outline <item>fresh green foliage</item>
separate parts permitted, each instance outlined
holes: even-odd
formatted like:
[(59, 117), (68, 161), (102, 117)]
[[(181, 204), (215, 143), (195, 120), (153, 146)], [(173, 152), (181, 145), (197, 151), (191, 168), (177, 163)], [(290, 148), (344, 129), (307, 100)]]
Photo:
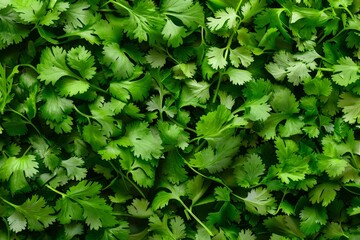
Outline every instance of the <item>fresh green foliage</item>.
[(360, 4), (354, 0), (267, 0), (87, 0), (2, 0), (0, 7), (0, 239), (103, 239), (200, 239), (243, 240), (266, 239), (359, 239), (360, 186)]

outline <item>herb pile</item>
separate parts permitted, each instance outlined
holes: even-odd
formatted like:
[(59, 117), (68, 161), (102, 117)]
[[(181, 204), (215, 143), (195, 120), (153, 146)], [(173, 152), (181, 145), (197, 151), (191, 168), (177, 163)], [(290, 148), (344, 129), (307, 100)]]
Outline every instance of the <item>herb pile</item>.
[(360, 239), (360, 80), (360, 2), (355, 0), (276, 0), (163, 0), (154, 2), (150, 0), (87, 0), (2, 0), (0, 6), (0, 239), (246, 239)]

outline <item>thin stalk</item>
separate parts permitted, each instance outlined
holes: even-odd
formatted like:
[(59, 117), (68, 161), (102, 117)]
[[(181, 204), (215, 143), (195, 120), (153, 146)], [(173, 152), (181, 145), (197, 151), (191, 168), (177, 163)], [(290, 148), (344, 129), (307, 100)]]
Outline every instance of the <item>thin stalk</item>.
[(214, 236), (214, 235), (210, 229), (193, 213), (181, 199), (177, 199), (185, 209), (199, 224), (207, 231), (210, 236)]
[(1, 197), (0, 198), (1, 200), (12, 207), (17, 208), (18, 208), (18, 206), (12, 203)]
[(114, 164), (110, 161), (109, 160), (109, 164), (112, 166), (116, 173), (118, 173), (121, 177), (125, 179), (139, 192), (142, 197), (146, 199), (146, 196), (142, 191), (128, 176), (124, 174), (116, 168)]
[(75, 105), (73, 106), (76, 112), (80, 115), (86, 118), (87, 119), (89, 124), (91, 124), (91, 120), (89, 119), (94, 118), (92, 116), (82, 113)]
[(48, 184), (46, 184), (46, 187), (52, 191), (62, 196), (63, 198), (67, 197), (67, 195), (59, 191), (52, 187)]
[(10, 108), (6, 111), (10, 111), (18, 115), (24, 119), (26, 123), (32, 126), (39, 135), (42, 135), (40, 131), (27, 117), (15, 110), (11, 108)]

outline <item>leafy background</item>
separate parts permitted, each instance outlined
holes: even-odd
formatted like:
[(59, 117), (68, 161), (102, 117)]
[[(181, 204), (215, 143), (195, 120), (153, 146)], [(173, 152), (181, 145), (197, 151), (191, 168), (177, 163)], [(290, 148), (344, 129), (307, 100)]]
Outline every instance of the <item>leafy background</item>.
[(359, 138), (360, 108), (360, 13), (360, 2), (356, 0), (291, 0), (210, 0), (206, 1), (178, 0), (149, 1), (95, 0), (82, 1), (60, 0), (2, 0), (0, 4), (0, 151), (0, 239), (7, 239), (305, 239), (360, 239), (360, 142)]

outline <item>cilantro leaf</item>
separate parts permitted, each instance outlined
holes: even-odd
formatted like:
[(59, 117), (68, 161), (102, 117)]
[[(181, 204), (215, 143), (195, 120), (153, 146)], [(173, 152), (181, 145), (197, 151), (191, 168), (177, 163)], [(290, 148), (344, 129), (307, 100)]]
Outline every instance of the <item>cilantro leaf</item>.
[(360, 98), (355, 97), (355, 96), (350, 93), (345, 92), (340, 95), (340, 98), (338, 102), (338, 106), (343, 109), (342, 110), (344, 114), (343, 119), (347, 122), (348, 122), (352, 124), (360, 121)]
[(68, 99), (59, 97), (53, 89), (49, 88), (45, 88), (43, 92), (43, 96), (45, 101), (46, 101), (40, 108), (43, 117), (48, 120), (59, 122), (61, 122), (66, 116), (68, 114), (72, 111), (73, 107), (73, 101)]
[(251, 51), (250, 51), (244, 47), (238, 47), (234, 49), (230, 49), (229, 59), (230, 59), (232, 65), (237, 68), (238, 66), (239, 68), (240, 62), (244, 67), (248, 67), (254, 60), (254, 59), (252, 56)]
[(172, 17), (174, 17), (178, 19), (186, 26), (193, 29), (197, 28), (200, 26), (204, 26), (204, 12), (199, 2), (192, 3), (194, 2), (191, 0), (184, 0), (180, 1), (176, 0), (165, 0), (161, 2), (160, 10), (166, 15)]
[(53, 208), (46, 205), (47, 204), (43, 197), (40, 197), (34, 194), (31, 198), (26, 200), (23, 204), (19, 205), (14, 205), (16, 211), (8, 217), (8, 221), (11, 229), (15, 232), (19, 232), (25, 229), (26, 225), (31, 230), (38, 231), (42, 231), (50, 225), (56, 220), (56, 216), (53, 215), (55, 212)]
[(70, 67), (78, 71), (83, 78), (86, 79), (90, 79), (95, 75), (96, 71), (96, 67), (94, 67), (95, 61), (94, 57), (92, 56), (90, 52), (86, 50), (84, 46), (78, 46), (78, 47), (70, 49), (67, 54), (67, 61)]
[(198, 168), (203, 169), (207, 169), (211, 173), (217, 172), (221, 171), (227, 167), (231, 164), (232, 157), (237, 153), (239, 145), (240, 139), (237, 137), (230, 137), (224, 141), (216, 144), (215, 149), (213, 147), (209, 147), (198, 152), (193, 156), (196, 158), (191, 159), (190, 164)]
[(133, 74), (134, 70), (134, 65), (129, 58), (125, 53), (125, 51), (121, 49), (119, 45), (115, 43), (109, 43), (104, 46), (103, 51), (103, 56), (102, 60), (106, 66), (110, 67), (110, 68), (114, 74), (115, 79), (124, 79), (129, 77)]
[(237, 240), (256, 240), (256, 236), (254, 236), (252, 231), (248, 229), (240, 231), (238, 236)]
[(61, 199), (57, 200), (55, 208), (60, 211), (59, 214), (61, 217), (60, 219), (65, 223), (70, 221), (71, 218), (78, 219), (84, 218), (89, 227), (96, 230), (103, 226), (114, 226), (116, 223), (114, 216), (111, 214), (112, 210), (110, 206), (106, 204), (105, 200), (99, 197), (98, 194), (100, 193), (101, 185), (95, 182), (81, 181), (77, 185), (70, 187), (68, 191), (63, 196)]
[(318, 185), (309, 192), (310, 201), (314, 204), (317, 203), (322, 203), (322, 206), (327, 206), (335, 199), (336, 195), (336, 191), (340, 190), (340, 186), (338, 184), (330, 182), (326, 182)]
[(359, 65), (353, 62), (353, 60), (349, 57), (342, 57), (344, 58), (340, 58), (337, 62), (338, 64), (333, 65), (333, 69), (335, 74), (332, 75), (332, 80), (336, 83), (341, 86), (346, 86), (350, 84), (355, 83), (359, 78), (360, 80), (360, 69)]
[(240, 69), (236, 69), (231, 67), (224, 73), (227, 74), (229, 77), (230, 81), (234, 84), (238, 85), (242, 85), (252, 80), (253, 79), (252, 76), (251, 72), (244, 70)]
[(147, 97), (151, 86), (151, 76), (150, 74), (146, 74), (141, 78), (136, 80), (116, 81), (111, 82), (109, 90), (110, 90), (110, 94), (121, 101), (126, 102), (130, 99), (130, 94), (134, 101), (140, 101), (144, 100), (145, 97)]
[(243, 187), (250, 187), (258, 184), (260, 180), (260, 176), (264, 174), (265, 169), (265, 165), (262, 163), (262, 159), (256, 154), (250, 154), (243, 158), (242, 159), (243, 161), (235, 165), (235, 169), (234, 172), (236, 177), (235, 177), (238, 184)]
[(208, 17), (207, 20), (208, 20), (207, 25), (211, 31), (215, 31), (219, 30), (224, 27), (228, 29), (232, 29), (236, 26), (237, 22), (237, 15), (235, 9), (229, 7), (225, 9), (221, 9), (215, 12), (214, 17)]
[(166, 41), (167, 39), (168, 45), (169, 46), (176, 47), (180, 46), (183, 42), (183, 38), (187, 36), (186, 29), (182, 26), (177, 26), (171, 19), (167, 19), (166, 23), (161, 33), (162, 33), (163, 36)]
[(128, 212), (133, 216), (139, 218), (147, 218), (153, 215), (153, 211), (149, 208), (148, 208), (150, 203), (145, 199), (134, 199), (131, 205), (127, 207)]
[(59, 47), (54, 47), (50, 48), (43, 49), (40, 60), (40, 64), (37, 65), (37, 69), (39, 73), (38, 78), (46, 83), (44, 84), (50, 84), (54, 85), (61, 77), (68, 76), (72, 76), (74, 75), (67, 65), (66, 62), (66, 52), (63, 48)]
[(59, 93), (59, 95), (64, 96), (73, 96), (79, 94), (85, 93), (90, 87), (90, 85), (88, 82), (81, 80), (76, 80), (72, 78), (64, 78), (56, 82), (56, 88), (58, 89)]
[(19, 15), (10, 5), (7, 4), (0, 8), (0, 19), (1, 17), (0, 32), (2, 33), (0, 36), (0, 49), (4, 49), (12, 44), (20, 43), (23, 39), (27, 37), (31, 31), (30, 32), (30, 28), (22, 24)]
[(326, 209), (322, 207), (315, 207), (309, 208), (311, 207), (305, 207), (300, 213), (300, 220), (301, 218), (300, 227), (301, 231), (306, 235), (309, 235), (318, 232), (321, 228), (321, 226), (326, 224), (328, 216), (327, 217)]
[(275, 200), (272, 196), (268, 191), (269, 190), (265, 189), (261, 188), (252, 189), (248, 194), (246, 198), (244, 198), (245, 206), (247, 210), (253, 213), (261, 215), (265, 215), (269, 213), (273, 212), (276, 206), (275, 204)]
[(158, 133), (148, 128), (148, 123), (144, 122), (136, 122), (126, 127), (126, 136), (121, 140), (130, 145), (133, 152), (136, 157), (140, 157), (145, 160), (150, 160), (153, 158), (160, 158), (163, 153), (162, 152), (163, 148), (161, 139)]
[(213, 141), (216, 142), (216, 140), (223, 139), (232, 133), (232, 129), (236, 126), (244, 123), (242, 119), (237, 118), (231, 113), (229, 109), (222, 105), (219, 105), (217, 109), (214, 111), (202, 116), (196, 125), (196, 132), (198, 136), (209, 141)]
[(124, 25), (126, 26), (125, 31), (130, 38), (136, 39), (140, 42), (147, 41), (153, 41), (152, 37), (157, 35), (157, 34), (164, 24), (164, 18), (160, 15), (156, 9), (155, 5), (152, 1), (148, 0), (142, 1), (136, 1), (133, 7), (126, 6), (121, 3), (118, 3), (119, 6), (123, 8), (128, 12), (129, 16), (128, 18), (124, 19)]
[(155, 68), (159, 68), (163, 67), (166, 63), (166, 60), (167, 56), (164, 52), (160, 51), (157, 49), (151, 49), (145, 57), (147, 61), (151, 66), (151, 67)]
[(75, 157), (74, 157), (69, 158), (69, 159), (61, 161), (61, 166), (65, 168), (67, 172), (69, 179), (75, 179), (79, 181), (86, 177), (87, 170), (86, 169), (81, 167), (84, 163), (84, 162), (81, 158)]
[(226, 48), (210, 47), (212, 48), (209, 48), (206, 54), (207, 58), (208, 58), (208, 62), (211, 67), (216, 70), (219, 69), (224, 69), (227, 64), (227, 59), (225, 58), (225, 54)]

